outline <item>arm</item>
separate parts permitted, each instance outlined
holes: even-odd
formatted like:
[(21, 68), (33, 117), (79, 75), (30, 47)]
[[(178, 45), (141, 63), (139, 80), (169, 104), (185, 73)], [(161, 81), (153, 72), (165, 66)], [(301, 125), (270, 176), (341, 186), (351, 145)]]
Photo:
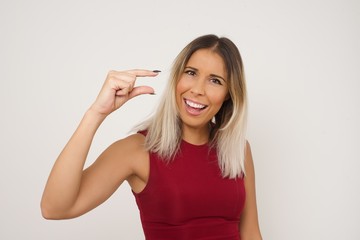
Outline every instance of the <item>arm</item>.
[[(137, 76), (155, 76), (158, 74), (151, 71), (143, 70), (130, 70), (132, 71), (119, 72), (111, 71), (108, 75), (106, 80), (96, 100), (84, 116), (78, 127), (58, 157), (51, 172), (44, 190), (41, 202), (41, 209), (44, 217), (50, 219), (57, 219), (72, 218), (81, 215), (99, 205), (109, 197), (125, 179), (129, 177), (133, 172), (131, 157), (136, 157), (137, 154), (143, 153), (140, 148), (139, 137), (135, 135), (115, 143), (106, 150), (99, 157), (92, 166), (84, 171), (83, 168), (94, 136), (99, 126), (108, 115), (119, 108), (127, 101), (132, 98), (141, 94), (153, 93), (153, 88), (144, 86), (140, 87), (133, 87)], [(121, 159), (116, 158), (121, 155)]]
[(262, 239), (259, 226), (258, 220), (258, 216), (256, 202), (255, 179), (254, 166), (252, 157), (251, 150), (249, 143), (247, 143), (246, 148), (245, 166), (246, 172), (245, 180), (246, 198), (244, 209), (240, 220), (239, 227), (241, 234), (241, 240), (260, 240)]

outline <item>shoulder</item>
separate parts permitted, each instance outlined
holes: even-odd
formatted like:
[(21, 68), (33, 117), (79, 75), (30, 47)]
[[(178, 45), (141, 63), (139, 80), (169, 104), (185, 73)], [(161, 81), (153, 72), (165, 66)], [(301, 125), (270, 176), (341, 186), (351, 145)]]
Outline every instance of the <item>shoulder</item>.
[(245, 169), (245, 179), (252, 179), (254, 175), (254, 163), (251, 148), (250, 144), (247, 140), (246, 142), (245, 149), (245, 157), (244, 161)]
[(248, 164), (252, 162), (253, 161), (252, 156), (251, 148), (250, 144), (248, 140), (246, 140), (245, 149), (245, 164)]
[(133, 172), (134, 165), (137, 160), (143, 160), (147, 158), (148, 154), (144, 144), (145, 143), (145, 139), (144, 135), (136, 133), (119, 140), (113, 143), (100, 155), (100, 159), (107, 159), (107, 162), (111, 162), (115, 165), (119, 164), (129, 170), (129, 173)]
[(245, 151), (245, 180), (246, 198), (245, 205), (243, 211), (241, 215), (241, 219), (239, 224), (241, 231), (241, 238), (244, 239), (252, 238), (253, 239), (262, 239), (259, 227), (257, 209), (256, 201), (255, 178), (255, 173), (253, 160), (252, 156), (251, 149), (249, 142), (247, 140)]
[(144, 145), (145, 139), (145, 135), (142, 133), (135, 133), (126, 137), (115, 142), (114, 144), (127, 144), (133, 146), (135, 146)]
[(115, 142), (111, 145), (109, 146), (108, 150), (114, 153), (118, 154), (122, 157), (130, 156), (133, 157), (139, 154), (143, 154), (147, 152), (145, 146), (145, 137), (143, 134), (137, 133), (128, 136), (122, 139)]
[(118, 141), (113, 144), (117, 152), (117, 155), (124, 159), (125, 163), (123, 164), (131, 170), (126, 179), (131, 187), (135, 192), (140, 192), (145, 186), (149, 177), (150, 163), (149, 151), (145, 148), (145, 137), (143, 133), (138, 133), (129, 136), (123, 139)]

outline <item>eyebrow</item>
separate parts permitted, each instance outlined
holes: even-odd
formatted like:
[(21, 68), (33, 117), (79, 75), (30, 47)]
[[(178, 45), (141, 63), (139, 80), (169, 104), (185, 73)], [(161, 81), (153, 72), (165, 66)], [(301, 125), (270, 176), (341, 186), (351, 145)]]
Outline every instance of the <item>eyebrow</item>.
[[(222, 77), (218, 75), (214, 74), (210, 74), (211, 77), (216, 77), (221, 79), (225, 82), (227, 81)], [(185, 69), (189, 68), (193, 70), (198, 72), (199, 70), (196, 68), (190, 66), (186, 66)]]

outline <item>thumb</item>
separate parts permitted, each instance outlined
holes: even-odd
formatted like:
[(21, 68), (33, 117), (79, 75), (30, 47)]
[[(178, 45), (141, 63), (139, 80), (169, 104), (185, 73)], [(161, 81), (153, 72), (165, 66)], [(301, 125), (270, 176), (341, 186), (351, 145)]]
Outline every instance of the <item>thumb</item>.
[(137, 86), (139, 87), (134, 87), (130, 93), (129, 94), (129, 99), (130, 99), (137, 96), (144, 94), (154, 94), (155, 92), (153, 88), (148, 86)]

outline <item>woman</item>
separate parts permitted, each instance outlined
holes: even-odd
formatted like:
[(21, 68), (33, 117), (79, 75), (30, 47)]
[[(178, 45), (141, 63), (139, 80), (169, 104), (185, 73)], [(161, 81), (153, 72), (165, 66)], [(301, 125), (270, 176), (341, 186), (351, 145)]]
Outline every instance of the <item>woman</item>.
[(245, 138), (246, 104), (246, 90), (241, 56), (236, 46), (228, 38), (219, 38), (214, 35), (205, 35), (194, 40), (185, 47), (176, 59), (164, 97), (153, 117), (138, 126), (138, 132), (114, 143), (106, 149), (90, 167), (83, 170), (85, 161), (94, 135), (103, 120), (110, 114), (132, 98), (142, 94), (153, 94), (154, 90), (148, 86), (134, 87), (137, 77), (156, 77), (159, 71), (139, 70), (119, 71), (110, 71), (96, 100), (85, 114), (77, 129), (55, 162), (44, 191), (41, 206), (43, 216), (48, 219), (64, 219), (77, 217), (89, 211), (102, 203), (126, 180), (130, 185), (137, 202), (146, 239), (253, 239), (261, 239), (258, 223), (255, 190), (254, 170), (250, 147)]

